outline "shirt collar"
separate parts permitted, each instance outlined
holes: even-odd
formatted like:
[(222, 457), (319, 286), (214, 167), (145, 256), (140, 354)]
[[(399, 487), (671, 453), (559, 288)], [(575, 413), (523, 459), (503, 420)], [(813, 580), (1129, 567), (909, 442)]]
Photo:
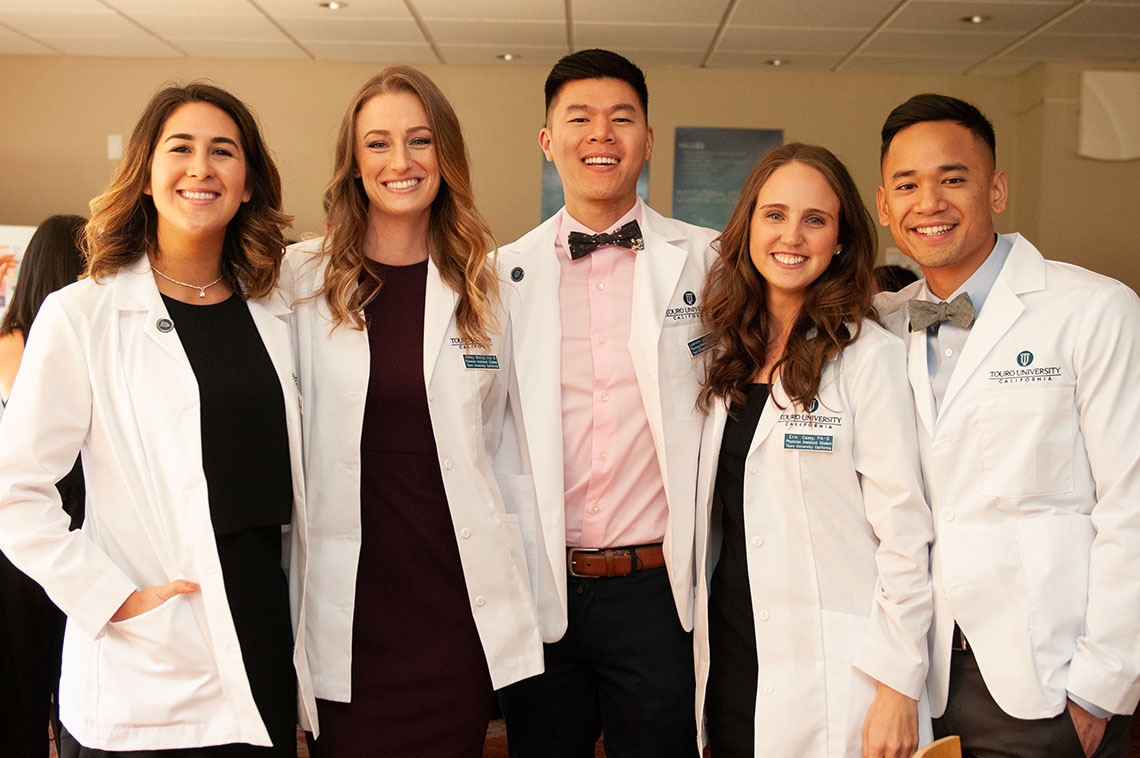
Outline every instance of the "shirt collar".
[[(559, 250), (568, 257), (570, 256), (568, 240), (569, 234), (575, 231), (590, 235), (598, 233), (573, 218), (567, 209), (563, 208), (561, 212), (556, 239), (556, 244)], [(640, 227), (642, 223), (642, 203), (636, 200), (633, 207), (623, 216), (603, 232), (612, 232), (631, 221), (637, 221)]]
[[(991, 289), (1002, 269), (1012, 247), (1012, 242), (1010, 238), (995, 234), (995, 243), (993, 248), (986, 259), (970, 277), (945, 300), (948, 302), (963, 292), (968, 293), (976, 313), (980, 313)], [(939, 302), (941, 299), (934, 295), (924, 283), (926, 299), (932, 302)]]

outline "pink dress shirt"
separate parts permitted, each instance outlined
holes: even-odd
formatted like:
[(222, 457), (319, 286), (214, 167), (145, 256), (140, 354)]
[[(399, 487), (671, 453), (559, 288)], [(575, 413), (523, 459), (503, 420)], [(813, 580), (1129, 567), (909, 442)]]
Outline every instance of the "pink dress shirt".
[[(571, 259), (566, 239), (571, 231), (594, 233), (562, 210), (555, 248), (561, 271), (559, 292), (562, 334), (561, 359), (566, 525), (567, 546), (601, 548), (662, 542), (668, 513), (663, 481), (628, 346), (632, 302), (635, 255), (650, 255), (615, 246), (602, 247), (577, 261)], [(640, 204), (636, 205), (607, 231), (611, 231), (633, 220), (642, 223)]]

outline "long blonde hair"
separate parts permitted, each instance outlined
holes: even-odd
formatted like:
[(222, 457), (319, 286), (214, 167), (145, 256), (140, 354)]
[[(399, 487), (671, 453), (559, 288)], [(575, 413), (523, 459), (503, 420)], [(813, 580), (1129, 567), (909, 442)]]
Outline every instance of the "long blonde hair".
[(163, 127), (173, 112), (184, 104), (201, 102), (215, 106), (228, 115), (237, 126), (246, 163), (246, 187), (251, 191), (250, 201), (243, 203), (227, 225), (219, 271), (229, 288), (242, 297), (257, 299), (268, 294), (276, 284), (283, 255), (285, 229), (292, 219), (283, 213), (280, 176), (252, 114), (238, 98), (218, 87), (202, 82), (193, 82), (184, 86), (167, 86), (154, 95), (139, 118), (108, 188), (89, 203), (93, 215), (86, 227), (83, 247), (87, 262), (86, 274), (98, 281), (102, 276), (112, 274), (157, 249), (157, 214), (152, 197), (144, 192), (150, 181), (150, 164)]
[(456, 312), (457, 327), (464, 341), (486, 345), (491, 330), (497, 327), (491, 303), (498, 296), (494, 257), (498, 253), (490, 229), (475, 208), (470, 179), (468, 154), (456, 113), (437, 86), (424, 73), (407, 66), (392, 66), (371, 78), (354, 95), (343, 117), (338, 134), (333, 176), (324, 194), (328, 230), (322, 250), (328, 262), (321, 291), (333, 316), (334, 327), (347, 323), (358, 330), (366, 326), (362, 310), (376, 295), (383, 284), (376, 272), (364, 265), (364, 241), (367, 230), (369, 202), (360, 179), (355, 177), (354, 145), (356, 116), (367, 101), (381, 94), (406, 92), (417, 95), (426, 112), (443, 181), (431, 207), (428, 232), (429, 253), (444, 282), (459, 296)]

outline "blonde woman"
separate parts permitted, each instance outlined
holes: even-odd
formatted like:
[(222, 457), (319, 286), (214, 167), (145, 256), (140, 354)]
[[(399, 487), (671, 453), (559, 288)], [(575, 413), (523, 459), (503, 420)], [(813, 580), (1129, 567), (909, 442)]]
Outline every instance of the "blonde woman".
[(501, 444), (510, 366), (508, 325), (499, 308), (490, 232), (474, 208), (465, 146), (455, 113), (435, 84), (417, 69), (393, 66), (367, 81), (352, 99), (340, 127), (333, 178), (326, 192), (328, 236), (293, 247), (287, 259), (296, 276), (295, 326), (306, 421), (306, 471), (311, 510), (310, 576), (317, 601), (306, 619), (323, 731), (310, 747), (317, 758), (357, 754), (363, 744), (382, 744), (385, 754), (438, 758), (480, 756), (495, 689), (542, 671), (541, 645), (518, 516), (508, 512), (490, 465)]
[[(91, 203), (93, 215), (86, 229), (87, 278), (50, 295), (39, 310), (0, 430), (0, 547), (68, 616), (59, 696), (65, 758), (172, 756), (295, 756), (298, 684), (307, 728), (313, 712), (302, 640), (294, 641), (290, 599), (299, 615), (304, 597), (305, 520), (300, 468), (300, 414), (293, 380), (287, 305), (276, 288), (287, 216), (281, 212), (280, 178), (250, 112), (235, 96), (208, 84), (161, 89), (147, 104), (108, 189)], [(54, 483), (70, 469), (81, 449), (87, 491), (85, 522), (72, 533)], [(282, 532), (292, 523), (291, 584), (282, 570)]]

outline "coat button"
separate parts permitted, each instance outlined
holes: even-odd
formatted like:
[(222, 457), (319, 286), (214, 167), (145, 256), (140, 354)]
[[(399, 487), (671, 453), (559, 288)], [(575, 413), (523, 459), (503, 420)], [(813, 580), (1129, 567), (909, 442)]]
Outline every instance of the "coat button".
[(767, 694), (772, 694), (774, 690), (774, 687), (770, 684), (766, 684), (763, 689), (764, 693)]
[(750, 464), (748, 468), (750, 474), (755, 474), (758, 472), (758, 467), (754, 464)]
[(770, 613), (766, 610), (761, 610), (758, 614), (759, 620), (764, 621), (768, 621), (770, 618)]
[(763, 546), (764, 542), (762, 537), (757, 536), (753, 540), (753, 544), (755, 547), (759, 547)]
[(954, 512), (950, 509), (943, 509), (941, 512), (941, 517), (943, 521), (949, 522), (954, 519)]
[(482, 596), (477, 596), (474, 602), (477, 607), (483, 607), (486, 603), (486, 599)]
[(449, 459), (445, 459), (443, 462), (443, 466), (445, 470), (451, 470), (453, 467), (452, 461)]
[(469, 539), (471, 535), (471, 531), (467, 528), (460, 529), (460, 534), (461, 538), (465, 539)]

